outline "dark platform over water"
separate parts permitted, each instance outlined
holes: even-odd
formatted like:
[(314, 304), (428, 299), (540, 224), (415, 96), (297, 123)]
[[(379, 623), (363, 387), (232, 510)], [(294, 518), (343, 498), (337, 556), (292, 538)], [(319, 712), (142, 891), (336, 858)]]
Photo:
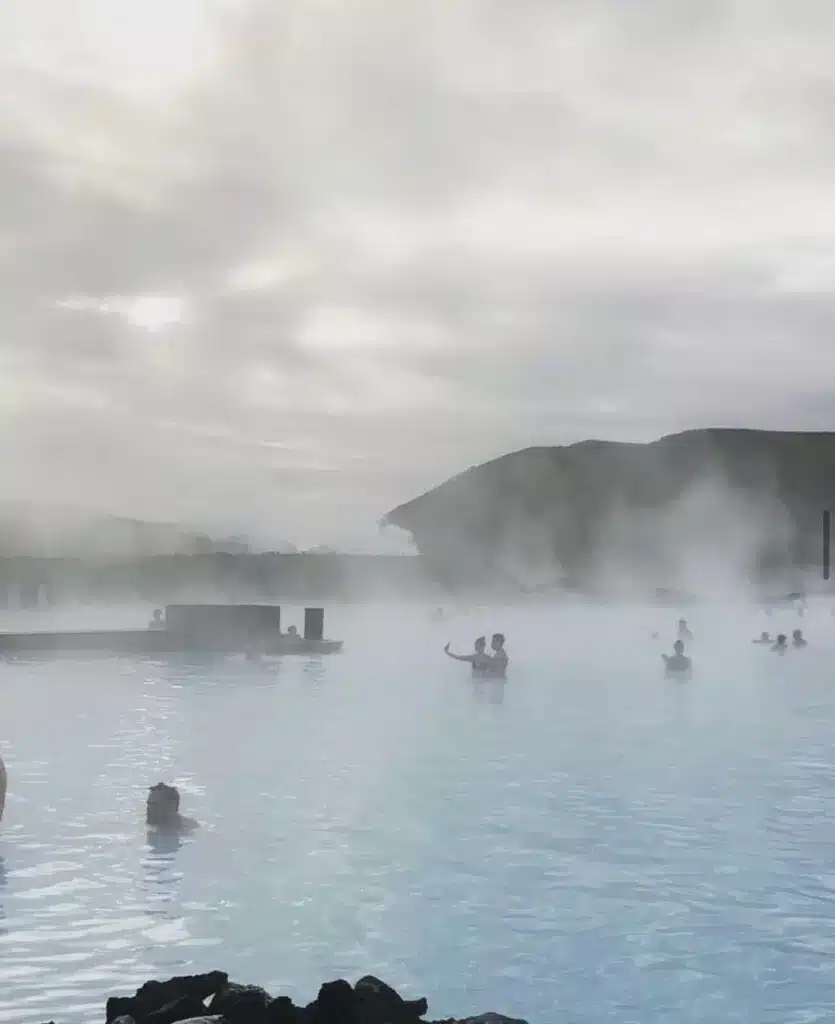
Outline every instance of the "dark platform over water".
[(47, 654), (100, 653), (122, 655), (214, 654), (279, 655), (308, 655), (337, 653), (342, 650), (343, 642), (323, 638), (324, 613), (322, 609), (305, 608), (305, 635), (282, 634), (280, 628), (280, 607), (270, 605), (172, 605), (167, 608), (164, 628), (16, 633), (0, 633), (0, 654)]

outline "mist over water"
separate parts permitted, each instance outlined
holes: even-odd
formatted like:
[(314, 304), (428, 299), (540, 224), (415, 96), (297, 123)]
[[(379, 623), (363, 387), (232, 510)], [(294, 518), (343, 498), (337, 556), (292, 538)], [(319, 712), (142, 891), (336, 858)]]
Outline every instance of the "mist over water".
[[(835, 697), (831, 684), (832, 619), (820, 600), (801, 622), (789, 611), (770, 618), (739, 606), (688, 608), (695, 672), (689, 686), (663, 680), (660, 655), (673, 641), (678, 609), (573, 606), (469, 609), (439, 624), (415, 605), (328, 609), (327, 633), (347, 640), (343, 657), (263, 663), (110, 660), (1, 663), (3, 747), (11, 784), (0, 840), (0, 1021), (38, 1024), (45, 1019), (80, 1024), (100, 1016), (106, 996), (130, 990), (150, 977), (215, 968), (307, 1002), (324, 978), (375, 972), (403, 990), (430, 998), (430, 1018), (494, 1008), (531, 1019), (805, 1021), (828, 1015), (835, 1004), (835, 859), (832, 855)], [(180, 785), (184, 810), (203, 824), (193, 841), (149, 848), (142, 818), (146, 787), (162, 778)], [(443, 643), (467, 651), (475, 634), (505, 631), (512, 662), (508, 684), (473, 684), (465, 667), (442, 657)], [(801, 624), (813, 646), (780, 659), (749, 642), (762, 629), (789, 631)], [(129, 612), (141, 623), (148, 609)]]

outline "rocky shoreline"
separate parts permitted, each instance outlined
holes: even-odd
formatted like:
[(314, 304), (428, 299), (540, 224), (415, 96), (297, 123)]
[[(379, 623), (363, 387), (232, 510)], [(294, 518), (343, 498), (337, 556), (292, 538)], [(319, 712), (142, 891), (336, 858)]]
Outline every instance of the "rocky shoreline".
[(176, 977), (163, 981), (150, 981), (137, 990), (133, 996), (109, 998), (106, 1005), (106, 1024), (252, 1024), (527, 1024), (493, 1012), (461, 1019), (448, 1018), (433, 1022), (424, 1020), (429, 1008), (426, 998), (406, 1000), (392, 988), (373, 976), (365, 976), (354, 985), (343, 979), (323, 983), (315, 1001), (303, 1007), (296, 1006), (287, 996), (274, 997), (261, 987), (230, 982), (227, 973), (216, 971), (206, 974)]

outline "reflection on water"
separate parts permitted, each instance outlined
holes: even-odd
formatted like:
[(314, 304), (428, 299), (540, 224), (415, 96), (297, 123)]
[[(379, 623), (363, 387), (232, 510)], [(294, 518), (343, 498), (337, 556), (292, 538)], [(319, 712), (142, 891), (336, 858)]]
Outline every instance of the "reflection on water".
[(475, 700), (479, 703), (483, 703), (496, 705), (500, 705), (504, 703), (506, 682), (495, 680), (472, 680), (472, 689)]
[(183, 846), (183, 840), (179, 834), (162, 831), (155, 829), (148, 829), (146, 833), (146, 840), (157, 862), (173, 862), (174, 855)]
[(312, 657), (303, 661), (301, 665), (303, 676), (308, 682), (318, 685), (322, 685), (326, 681), (327, 675), (327, 666), (324, 657)]
[(182, 879), (182, 872), (175, 870), (175, 856), (182, 846), (182, 840), (179, 836), (161, 833), (150, 828), (147, 832), (147, 842), (150, 852), (142, 858), (143, 876), (143, 886), (146, 892), (148, 913), (157, 916), (172, 918), (176, 916), (176, 902), (178, 882)]
[[(694, 610), (687, 616), (699, 639), (692, 684), (669, 686), (663, 678), (652, 631), (675, 628), (676, 612), (563, 609), (557, 611), (507, 610), (439, 625), (377, 610), (331, 630), (348, 641), (343, 657), (229, 662), (97, 660), (86, 663), (0, 663), (4, 740), (14, 737), (15, 757), (0, 862), (0, 1024), (83, 1023), (100, 1018), (107, 995), (130, 992), (149, 977), (217, 968), (308, 1001), (324, 978), (377, 973), (412, 995), (427, 994), (433, 1018), (493, 1008), (533, 1020), (551, 1021), (556, 1004), (573, 1020), (801, 1022), (830, 1018), (835, 1004), (835, 883), (831, 842), (835, 829), (835, 707), (828, 614), (810, 609), (803, 626), (814, 646), (778, 661), (748, 643), (762, 623), (745, 612)], [(497, 620), (508, 636), (513, 668), (508, 683), (479, 679), (442, 656), (443, 643), (482, 634)], [(201, 830), (188, 838), (147, 832), (141, 819), (148, 786), (163, 779), (180, 787), (184, 813), (199, 818)]]

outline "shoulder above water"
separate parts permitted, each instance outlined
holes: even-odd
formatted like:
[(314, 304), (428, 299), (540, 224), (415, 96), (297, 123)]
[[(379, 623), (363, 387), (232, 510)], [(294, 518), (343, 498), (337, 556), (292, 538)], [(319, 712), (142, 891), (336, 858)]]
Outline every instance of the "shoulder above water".
[(181, 815), (178, 819), (156, 824), (147, 824), (147, 828), (149, 832), (159, 836), (180, 836), (190, 834), (200, 827), (198, 822), (194, 819)]

